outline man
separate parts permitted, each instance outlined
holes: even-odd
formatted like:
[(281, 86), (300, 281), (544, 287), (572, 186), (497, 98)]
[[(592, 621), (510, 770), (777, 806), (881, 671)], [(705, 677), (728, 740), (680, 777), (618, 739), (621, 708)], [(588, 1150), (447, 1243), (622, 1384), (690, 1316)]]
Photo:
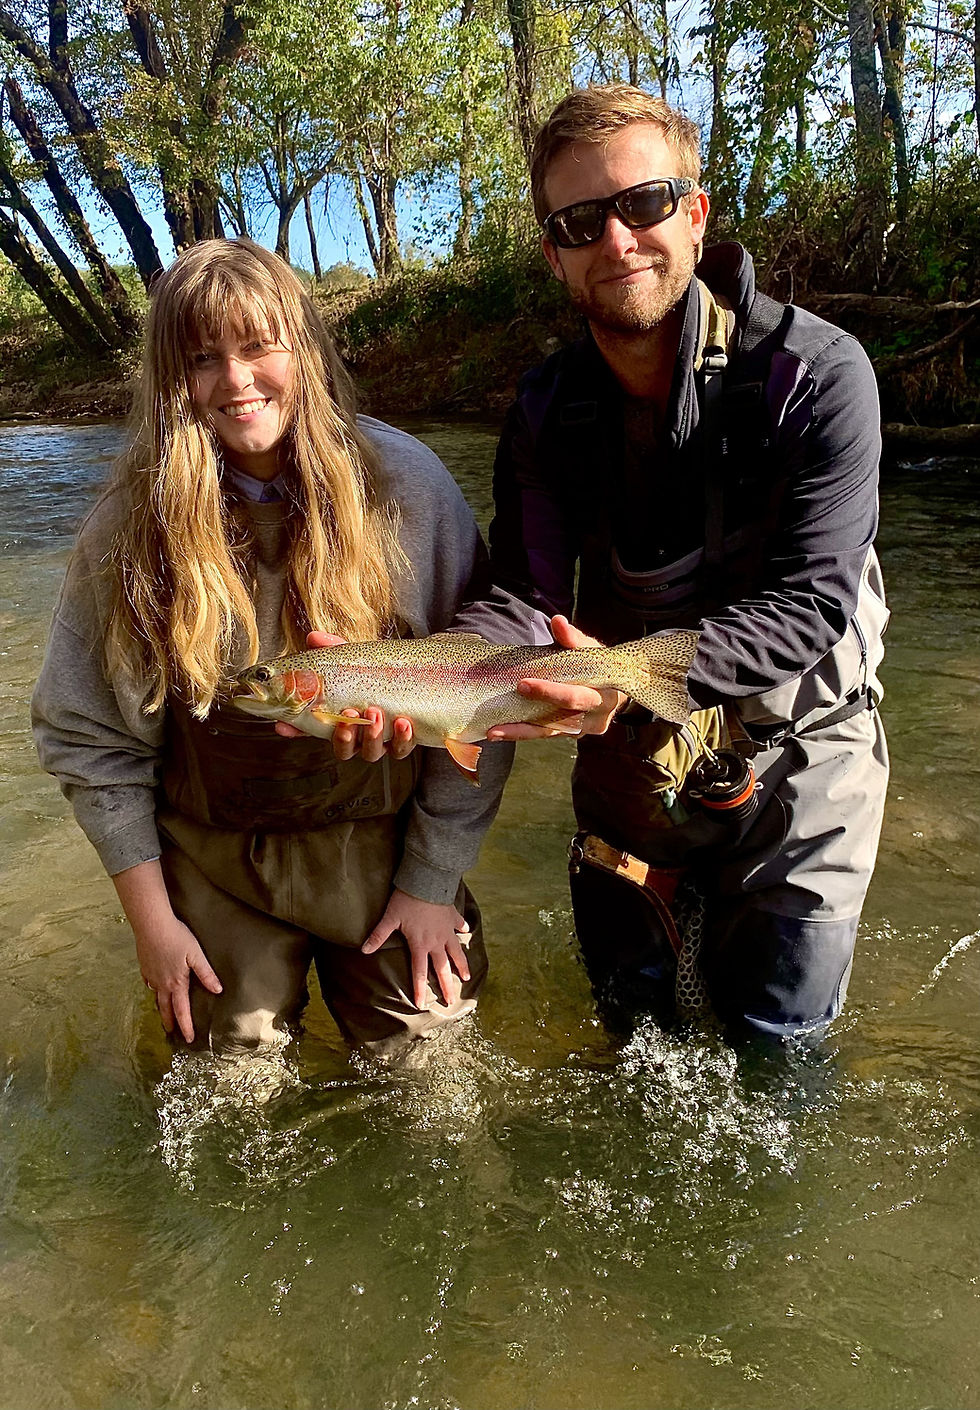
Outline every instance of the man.
[[(698, 131), (687, 118), (632, 86), (611, 85), (571, 93), (543, 125), (532, 152), (532, 193), (546, 260), (588, 323), (588, 335), (525, 377), (504, 429), (495, 467), (496, 516), (490, 533), (495, 582), (551, 615), (559, 645), (624, 641), (666, 628), (697, 626), (701, 633), (687, 682), (698, 730), (673, 731), (613, 693), (526, 681), (524, 693), (585, 714), (572, 789), (578, 824), (571, 879), (577, 931), (594, 987), (608, 1014), (672, 1011), (676, 953), (703, 927), (700, 967), (715, 1013), (734, 1028), (780, 1036), (821, 1031), (839, 1012), (846, 993), (860, 912), (874, 864), (888, 774), (875, 674), (887, 615), (872, 543), (877, 524), (878, 404), (871, 364), (852, 337), (804, 311), (756, 296), (751, 258), (738, 244), (722, 244), (701, 254), (710, 201), (699, 187)], [(732, 809), (712, 809), (711, 779), (727, 771)], [(528, 738), (548, 731), (514, 724), (491, 732), (491, 737)], [(697, 790), (677, 762), (685, 752), (701, 766)], [(751, 754), (756, 787), (743, 769)]]

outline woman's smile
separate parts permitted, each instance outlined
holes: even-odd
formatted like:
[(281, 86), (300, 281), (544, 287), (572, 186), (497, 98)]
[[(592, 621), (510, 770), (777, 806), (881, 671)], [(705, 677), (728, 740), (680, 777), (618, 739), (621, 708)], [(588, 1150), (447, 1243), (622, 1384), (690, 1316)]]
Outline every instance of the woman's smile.
[(203, 342), (192, 358), (191, 390), (197, 412), (212, 425), (228, 462), (258, 479), (270, 480), (280, 471), (279, 450), (291, 420), (292, 351), (275, 338), (267, 328), (248, 333), (229, 326), (216, 342)]

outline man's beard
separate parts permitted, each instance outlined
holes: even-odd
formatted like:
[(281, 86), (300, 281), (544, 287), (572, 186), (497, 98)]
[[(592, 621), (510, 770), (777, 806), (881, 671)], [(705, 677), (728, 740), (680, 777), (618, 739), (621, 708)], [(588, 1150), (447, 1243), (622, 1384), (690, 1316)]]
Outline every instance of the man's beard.
[(633, 286), (623, 286), (615, 303), (602, 296), (615, 286), (600, 284), (586, 289), (569, 287), (568, 292), (573, 304), (593, 326), (615, 336), (630, 338), (646, 336), (654, 331), (677, 305), (687, 289), (693, 274), (696, 259), (693, 245), (688, 258), (686, 250), (683, 256), (670, 259), (662, 255), (649, 256), (640, 268), (649, 268), (656, 272), (655, 277)]

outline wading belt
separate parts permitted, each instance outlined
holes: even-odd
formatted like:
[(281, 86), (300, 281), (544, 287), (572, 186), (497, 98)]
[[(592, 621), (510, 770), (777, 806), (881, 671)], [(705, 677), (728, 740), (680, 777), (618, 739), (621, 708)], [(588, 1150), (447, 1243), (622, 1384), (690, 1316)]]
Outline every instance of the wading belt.
[(593, 834), (581, 832), (573, 837), (569, 847), (570, 870), (574, 873), (585, 863), (628, 881), (641, 890), (652, 904), (662, 924), (675, 955), (680, 956), (683, 945), (671, 907), (684, 870), (680, 868), (655, 868), (626, 852), (620, 851)]

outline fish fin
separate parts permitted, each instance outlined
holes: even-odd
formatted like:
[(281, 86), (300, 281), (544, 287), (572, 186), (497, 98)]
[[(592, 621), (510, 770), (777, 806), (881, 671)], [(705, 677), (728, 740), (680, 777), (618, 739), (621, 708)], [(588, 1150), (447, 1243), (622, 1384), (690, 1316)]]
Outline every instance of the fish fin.
[(360, 725), (367, 725), (372, 722), (365, 717), (354, 717), (332, 713), (319, 707), (310, 707), (308, 713), (323, 724), (342, 724), (355, 726)]
[(445, 736), (444, 741), (444, 746), (449, 753), (455, 765), (460, 772), (475, 785), (479, 786), (478, 770), (482, 748), (480, 744), (465, 742), (452, 736)]
[(610, 658), (626, 665), (621, 678), (611, 681), (656, 716), (676, 725), (682, 725), (690, 719), (691, 703), (687, 688), (687, 675), (697, 648), (699, 633), (694, 630), (681, 629), (660, 633), (610, 649)]
[(568, 709), (559, 707), (545, 714), (535, 716), (532, 722), (534, 725), (546, 727), (558, 734), (578, 737), (581, 733), (581, 723), (575, 725), (568, 720)]

